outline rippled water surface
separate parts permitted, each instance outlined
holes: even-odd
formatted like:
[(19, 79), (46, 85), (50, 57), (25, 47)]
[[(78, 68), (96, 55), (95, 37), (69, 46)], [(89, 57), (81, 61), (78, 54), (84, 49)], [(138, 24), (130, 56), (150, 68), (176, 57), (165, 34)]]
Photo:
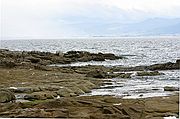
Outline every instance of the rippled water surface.
[(122, 55), (127, 57), (128, 59), (119, 60), (113, 61), (97, 62), (79, 63), (71, 64), (75, 66), (78, 65), (96, 64), (94, 65), (123, 65), (127, 66), (148, 65), (158, 63), (169, 62), (167, 61), (175, 62), (176, 59), (180, 58), (180, 38), (178, 37), (173, 37), (171, 38), (99, 38), (69, 39), (65, 39), (43, 40), (2, 40), (1, 43), (0, 47), (9, 49), (14, 50), (32, 50), (45, 51), (54, 52), (59, 51), (64, 52), (72, 50), (77, 50), (95, 52), (113, 53), (117, 55)]
[[(180, 78), (180, 70), (169, 70), (165, 71), (160, 71), (166, 75), (152, 76), (135, 76), (135, 75), (130, 79), (119, 79), (121, 78), (115, 79), (108, 79), (111, 80), (112, 84), (103, 86), (102, 85), (101, 89), (95, 89), (89, 94), (87, 95), (114, 95), (119, 97), (128, 98), (143, 98), (159, 96), (167, 96), (172, 94), (176, 92), (164, 91), (164, 88), (165, 86), (174, 87), (178, 88), (179, 86), (179, 82), (178, 82)], [(130, 73), (134, 73), (136, 72), (132, 72)], [(110, 87), (115, 87), (113, 88)]]

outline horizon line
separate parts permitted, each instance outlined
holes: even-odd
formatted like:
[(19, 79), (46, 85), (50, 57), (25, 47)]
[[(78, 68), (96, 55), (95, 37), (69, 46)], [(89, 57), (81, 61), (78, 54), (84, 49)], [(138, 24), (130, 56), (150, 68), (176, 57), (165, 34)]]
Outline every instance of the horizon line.
[(42, 39), (47, 40), (53, 39), (51, 40), (62, 39), (68, 39), (72, 38), (77, 39), (92, 38), (92, 39), (95, 38), (154, 38), (159, 37), (163, 38), (170, 37), (180, 37), (180, 34), (176, 34), (178, 35), (136, 35), (132, 36), (134, 35), (127, 36), (129, 35), (119, 36), (104, 36), (98, 35), (100, 36), (96, 35), (98, 36), (94, 35), (96, 36), (76, 36), (64, 37), (50, 38), (28, 38), (24, 37), (23, 39), (23, 37), (15, 38), (2, 38), (1, 36), (1, 41), (4, 40), (44, 40)]

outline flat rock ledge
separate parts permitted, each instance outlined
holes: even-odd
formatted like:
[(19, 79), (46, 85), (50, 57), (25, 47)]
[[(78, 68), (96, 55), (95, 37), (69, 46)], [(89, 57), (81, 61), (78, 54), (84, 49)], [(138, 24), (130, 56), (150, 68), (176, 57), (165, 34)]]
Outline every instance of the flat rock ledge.
[(58, 99), (51, 99), (43, 101), (36, 101), (20, 103), (0, 103), (1, 110), (0, 113), (0, 117), (19, 118), (54, 118), (58, 118), (79, 119), (163, 119), (163, 117), (173, 116), (178, 117), (179, 109), (178, 110), (179, 100), (179, 96), (161, 97), (142, 99), (121, 99), (113, 97), (107, 96), (101, 97), (103, 96), (93, 96), (89, 97), (72, 97), (68, 98), (66, 97)]

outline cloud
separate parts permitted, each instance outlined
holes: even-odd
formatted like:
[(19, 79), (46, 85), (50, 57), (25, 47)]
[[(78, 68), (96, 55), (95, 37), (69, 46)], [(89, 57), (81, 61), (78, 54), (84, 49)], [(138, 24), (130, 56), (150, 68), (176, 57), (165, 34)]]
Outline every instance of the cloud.
[(86, 36), (90, 35), (88, 31), (90, 26), (99, 27), (98, 23), (99, 24), (121, 23), (134, 22), (140, 21), (147, 18), (156, 17), (164, 17), (171, 18), (180, 17), (180, 4), (179, 0), (1, 0), (1, 11), (2, 15), (1, 25), (2, 33), (3, 37), (9, 37), (14, 38), (18, 37), (35, 38), (49, 38), (67, 36), (81, 36), (86, 35)]
[[(104, 4), (105, 4), (110, 7), (115, 6), (122, 9), (126, 10), (130, 10), (130, 11), (135, 9), (138, 10), (146, 12), (155, 13), (159, 14), (160, 15), (167, 15), (167, 12), (171, 17), (171, 15), (180, 16), (180, 12), (179, 14), (176, 10), (175, 12), (176, 8), (180, 7), (180, 1), (178, 0), (110, 0), (112, 1), (108, 0), (102, 0)], [(170, 13), (172, 14), (169, 14)]]

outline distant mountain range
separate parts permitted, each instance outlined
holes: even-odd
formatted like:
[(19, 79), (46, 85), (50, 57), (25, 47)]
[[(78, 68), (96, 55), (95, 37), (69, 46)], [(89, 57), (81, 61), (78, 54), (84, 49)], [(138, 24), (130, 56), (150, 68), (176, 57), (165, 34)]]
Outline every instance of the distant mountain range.
[(157, 18), (153, 18), (155, 19), (150, 19), (137, 23), (125, 25), (125, 28), (129, 29), (127, 30), (129, 31), (125, 30), (130, 33), (135, 33), (145, 35), (166, 35), (170, 34), (174, 35), (176, 34), (180, 34), (180, 19), (169, 19)]
[(131, 35), (180, 35), (180, 18), (171, 19), (161, 18), (155, 18), (151, 19), (147, 19), (143, 21), (134, 23), (126, 23), (126, 24), (115, 22), (117, 23), (109, 23), (98, 21), (95, 22), (90, 20), (88, 25), (87, 22), (83, 24), (84, 23), (78, 24), (74, 24), (74, 27), (81, 31), (82, 31), (93, 36), (112, 36)]

